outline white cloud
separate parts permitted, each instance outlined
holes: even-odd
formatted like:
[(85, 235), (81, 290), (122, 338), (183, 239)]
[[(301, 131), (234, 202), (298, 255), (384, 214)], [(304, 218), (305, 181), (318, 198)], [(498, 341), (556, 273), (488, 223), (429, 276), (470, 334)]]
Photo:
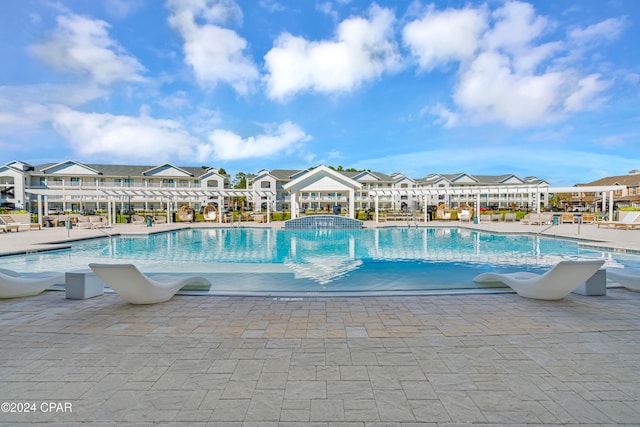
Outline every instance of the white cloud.
[(190, 161), (205, 160), (195, 156), (200, 142), (189, 134), (178, 122), (171, 120), (155, 119), (147, 116), (133, 117), (117, 115), (79, 112), (65, 107), (59, 107), (53, 114), (52, 123), (55, 130), (68, 141), (71, 147), (80, 158), (106, 159), (128, 163), (137, 161), (159, 163), (177, 159)]
[(183, 91), (177, 91), (158, 100), (157, 103), (163, 107), (169, 109), (179, 109), (189, 105), (190, 101), (187, 92)]
[(534, 75), (530, 74), (520, 75), (513, 72), (508, 57), (494, 53), (482, 53), (461, 76), (459, 84), (455, 90), (454, 97), (456, 104), (474, 120), (479, 122), (494, 121), (500, 121), (512, 127), (527, 126), (546, 122), (560, 118), (552, 113), (559, 113), (559, 104), (562, 100), (568, 76), (561, 73), (547, 73), (540, 75)]
[(76, 15), (66, 15), (57, 17), (57, 28), (49, 41), (31, 46), (32, 51), (43, 61), (58, 70), (75, 72), (88, 75), (96, 84), (107, 85), (122, 81), (142, 81), (143, 77), (139, 74), (145, 69), (136, 59), (131, 56), (114, 40), (108, 34), (109, 23), (99, 20), (94, 20)]
[(604, 81), (601, 80), (599, 74), (593, 74), (579, 80), (575, 89), (566, 99), (564, 105), (565, 111), (570, 112), (580, 111), (588, 109), (594, 109), (599, 106), (602, 101), (601, 94), (604, 90), (610, 86), (610, 82)]
[(545, 17), (537, 16), (534, 7), (527, 3), (513, 1), (507, 3), (492, 14), (496, 24), (485, 35), (484, 40), (489, 50), (494, 50), (503, 49), (508, 52), (514, 53), (523, 49), (527, 49), (533, 41), (542, 35), (545, 30), (549, 27), (549, 22)]
[(611, 18), (604, 21), (594, 24), (583, 29), (579, 28), (574, 29), (569, 32), (569, 37), (573, 40), (581, 44), (596, 41), (606, 40), (609, 41), (616, 40), (627, 25), (627, 18)]
[(265, 65), (269, 72), (265, 79), (267, 86), (267, 94), (272, 99), (283, 101), (299, 92), (309, 91), (329, 94), (352, 91), (365, 82), (378, 78), (385, 72), (398, 70), (401, 60), (396, 43), (393, 38), (393, 25), (395, 18), (391, 11), (374, 5), (368, 10), (368, 18), (355, 17), (344, 20), (339, 25), (334, 40), (314, 42), (286, 33), (281, 34), (276, 41), (274, 46), (265, 56)]
[(449, 128), (453, 127), (457, 125), (460, 119), (459, 114), (450, 110), (441, 104), (438, 104), (429, 109), (423, 108), (419, 115), (424, 115), (427, 111), (438, 118), (434, 121), (438, 124), (442, 124), (444, 128)]
[(473, 9), (469, 8), (457, 10), (453, 9), (448, 9), (444, 11), (437, 11), (432, 5), (421, 18), (411, 22), (403, 28), (403, 40), (417, 59), (421, 69), (430, 70), (441, 65), (445, 65), (451, 61), (462, 61), (473, 57), (477, 49), (480, 36), (487, 26), (486, 13), (483, 9)]
[(282, 4), (275, 0), (260, 0), (259, 3), (260, 7), (264, 8), (270, 12), (279, 12), (284, 11), (287, 9)]
[(126, 17), (142, 6), (141, 0), (103, 0), (104, 5), (104, 9), (107, 14), (117, 19), (122, 19)]
[(212, 150), (216, 159), (221, 160), (233, 160), (257, 157), (263, 157), (272, 155), (283, 151), (289, 153), (300, 144), (309, 140), (310, 136), (305, 133), (299, 126), (290, 122), (286, 122), (279, 125), (275, 131), (270, 130), (265, 134), (244, 138), (230, 131), (221, 129), (217, 129), (210, 133), (209, 138), (212, 145), (204, 151)]
[[(545, 17), (538, 15), (532, 5), (512, 0), (489, 14), (483, 9), (449, 9), (438, 12), (432, 5), (422, 16), (406, 25), (403, 30), (404, 42), (410, 49), (422, 69), (429, 70), (442, 65), (457, 66), (456, 83), (452, 96), (453, 106), (440, 104), (422, 109), (436, 116), (436, 123), (448, 127), (471, 123), (499, 122), (511, 127), (529, 127), (561, 120), (569, 114), (594, 108), (602, 103), (602, 94), (610, 84), (597, 74), (587, 75), (580, 71), (581, 65), (575, 63), (579, 56), (570, 57), (568, 50), (576, 40), (560, 40), (539, 42), (542, 37), (552, 33), (556, 24)], [(600, 33), (615, 37), (625, 20), (608, 20), (584, 30), (573, 30), (572, 39), (588, 40)]]
[[(247, 47), (247, 42), (234, 31), (214, 24), (224, 24), (231, 21), (242, 21), (242, 12), (235, 2), (231, 0), (169, 0), (167, 4), (171, 12), (169, 19), (170, 25), (179, 31), (184, 40), (184, 47), (185, 63), (191, 66), (199, 84), (206, 87), (214, 87), (220, 82), (230, 84), (239, 94), (248, 94), (259, 77), (258, 70), (250, 59), (243, 54)], [(202, 26), (198, 23), (202, 20), (206, 21)]]

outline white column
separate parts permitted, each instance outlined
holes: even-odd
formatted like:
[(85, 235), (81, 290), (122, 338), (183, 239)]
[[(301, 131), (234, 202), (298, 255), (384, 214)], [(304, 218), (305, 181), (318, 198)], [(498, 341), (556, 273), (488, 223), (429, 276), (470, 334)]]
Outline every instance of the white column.
[(171, 199), (167, 199), (167, 224), (170, 224), (171, 222)]
[(298, 195), (297, 191), (291, 194), (291, 219), (296, 219), (298, 216), (298, 204), (297, 195)]
[(613, 221), (614, 220), (613, 216), (614, 200), (614, 192), (613, 190), (609, 192), (609, 217), (608, 215), (609, 221)]
[(40, 194), (39, 193), (36, 197), (37, 202), (38, 222), (38, 223), (41, 229), (43, 225), (43, 216), (42, 201), (42, 197), (44, 197)]
[(266, 222), (269, 223), (270, 223), (270, 208), (271, 200), (270, 196), (267, 196), (267, 215)]
[(426, 223), (428, 220), (428, 216), (429, 214), (428, 211), (427, 197), (426, 193), (423, 197), (423, 206), (424, 222)]
[(349, 217), (355, 219), (355, 191), (351, 189), (349, 191)]
[[(479, 224), (480, 220), (480, 193), (478, 193), (476, 194), (475, 213), (475, 218), (477, 218), (477, 221)], [(474, 223), (476, 222), (474, 219)]]
[(379, 221), (379, 196), (380, 195), (376, 194), (374, 199), (375, 215), (375, 222), (378, 223)]

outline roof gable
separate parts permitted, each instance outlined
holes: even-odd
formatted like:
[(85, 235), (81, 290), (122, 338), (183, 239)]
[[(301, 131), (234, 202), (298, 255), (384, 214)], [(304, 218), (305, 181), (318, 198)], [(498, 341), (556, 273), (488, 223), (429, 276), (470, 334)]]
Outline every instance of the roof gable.
[(353, 179), (360, 182), (376, 182), (382, 180), (377, 175), (371, 172), (367, 171), (363, 171), (352, 177), (352, 179)]
[(478, 179), (466, 173), (462, 173), (457, 175), (450, 181), (453, 183), (457, 183), (455, 184), (462, 183), (467, 183), (474, 184), (478, 183)]
[(181, 177), (179, 176), (188, 177), (193, 177), (193, 174), (181, 168), (172, 165), (167, 163), (147, 170), (143, 172), (143, 175), (148, 176), (162, 176)]
[(22, 171), (29, 171), (34, 170), (34, 166), (31, 165), (25, 162), (15, 160), (10, 162), (6, 163), (6, 166)]
[(524, 181), (515, 175), (512, 174), (505, 177), (499, 181), (502, 184), (522, 184), (525, 182)]
[(84, 164), (71, 160), (52, 165), (51, 165), (43, 169), (42, 172), (47, 174), (56, 175), (100, 175), (101, 172)]
[(363, 186), (358, 182), (323, 165), (321, 165), (311, 170), (288, 183), (283, 186), (284, 190), (295, 191), (323, 191), (342, 190), (359, 189)]

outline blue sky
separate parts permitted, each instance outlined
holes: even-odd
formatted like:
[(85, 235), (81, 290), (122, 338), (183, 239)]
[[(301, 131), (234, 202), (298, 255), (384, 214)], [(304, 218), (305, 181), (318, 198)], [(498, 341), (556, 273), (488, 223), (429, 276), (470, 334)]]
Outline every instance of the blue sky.
[(431, 173), (514, 174), (544, 178), (554, 185), (571, 185), (640, 168), (640, 2), (633, 0), (520, 1), (477, 1), (239, 0), (68, 0), (64, 1), (8, 0), (0, 17), (0, 161), (20, 160), (35, 164), (72, 159), (88, 163), (161, 164), (223, 167), (231, 174), (269, 169), (301, 169), (320, 164), (403, 173), (416, 179)]

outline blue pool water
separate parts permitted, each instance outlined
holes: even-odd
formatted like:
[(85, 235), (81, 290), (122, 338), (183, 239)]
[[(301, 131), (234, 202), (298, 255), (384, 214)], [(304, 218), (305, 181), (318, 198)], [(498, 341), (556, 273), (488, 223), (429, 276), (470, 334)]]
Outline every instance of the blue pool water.
[(475, 275), (488, 271), (506, 272), (526, 269), (535, 272), (545, 271), (562, 259), (589, 258), (605, 259), (607, 266), (623, 266), (640, 267), (640, 257), (582, 247), (575, 241), (527, 235), (500, 235), (464, 229), (446, 228), (393, 228), (353, 230), (212, 229), (183, 230), (140, 237), (120, 237), (95, 239), (74, 243), (72, 249), (0, 258), (1, 267), (19, 271), (70, 270), (84, 268), (91, 262), (133, 262), (145, 273), (199, 274), (209, 278), (213, 282), (212, 293), (288, 292), (425, 291), (443, 289), (473, 289), (494, 286), (472, 283)]

